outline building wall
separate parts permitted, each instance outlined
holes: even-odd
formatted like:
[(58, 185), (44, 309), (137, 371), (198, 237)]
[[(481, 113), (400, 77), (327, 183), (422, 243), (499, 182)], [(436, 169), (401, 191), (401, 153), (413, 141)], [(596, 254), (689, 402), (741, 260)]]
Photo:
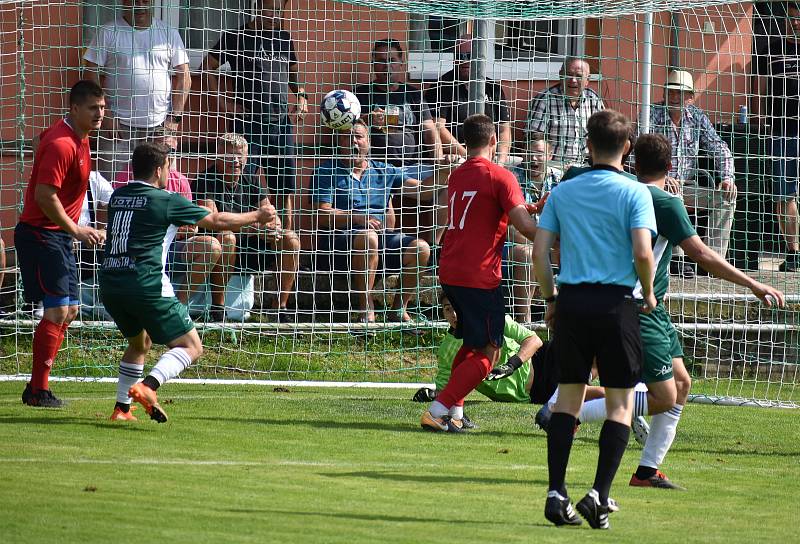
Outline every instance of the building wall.
[[(82, 36), (80, 3), (72, 0), (65, 3), (47, 2), (0, 5), (0, 140), (13, 141), (19, 137), (19, 111), (25, 112), (24, 138), (29, 139), (64, 113), (64, 92), (79, 76)], [(408, 22), (405, 13), (381, 11), (331, 0), (290, 0), (287, 25), (294, 38), (306, 88), (310, 95), (310, 114), (298, 124), (299, 141), (309, 147), (320, 142), (317, 106), (324, 94), (335, 87), (347, 88), (370, 79), (370, 43), (391, 36), (405, 44)], [(748, 3), (685, 12), (682, 18), (680, 64), (694, 74), (697, 91), (696, 103), (708, 112), (713, 121), (729, 122), (748, 91), (748, 76), (751, 72), (752, 5)], [(601, 77), (591, 85), (602, 94), (608, 105), (636, 117), (640, 95), (640, 61), (643, 49), (643, 16), (587, 22), (586, 54)], [(16, 221), (15, 208), (27, 179), (30, 156), (22, 173), (13, 154), (6, 151), (0, 159), (0, 199), (3, 209), (0, 215), (5, 241), (10, 242), (8, 229)], [(205, 82), (195, 73), (185, 131), (189, 138), (204, 140), (224, 129), (224, 124), (205, 93)], [(554, 83), (550, 81), (502, 81), (512, 107), (517, 137), (521, 135), (528, 103), (536, 92)], [(653, 84), (658, 85), (665, 81), (670, 38), (668, 14), (656, 14), (653, 41)], [(307, 187), (313, 167), (313, 159), (301, 160), (302, 184)], [(182, 162), (191, 175), (204, 167), (204, 160), (191, 159)], [(655, 85), (650, 99), (661, 100), (661, 90)], [(17, 42), (21, 34), (25, 54), (18, 53)], [(19, 60), (24, 61), (24, 82), (19, 73)], [(20, 14), (25, 18), (21, 29), (18, 24)], [(714, 28), (706, 34), (708, 23)]]

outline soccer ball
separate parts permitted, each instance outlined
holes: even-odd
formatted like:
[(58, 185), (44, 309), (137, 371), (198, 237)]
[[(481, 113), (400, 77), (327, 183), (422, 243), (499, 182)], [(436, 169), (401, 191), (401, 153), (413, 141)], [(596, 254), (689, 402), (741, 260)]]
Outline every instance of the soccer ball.
[(346, 90), (335, 90), (328, 93), (324, 98), (320, 107), (322, 120), (324, 125), (336, 131), (346, 131), (351, 129), (355, 121), (360, 117), (361, 111), (361, 104), (354, 94)]

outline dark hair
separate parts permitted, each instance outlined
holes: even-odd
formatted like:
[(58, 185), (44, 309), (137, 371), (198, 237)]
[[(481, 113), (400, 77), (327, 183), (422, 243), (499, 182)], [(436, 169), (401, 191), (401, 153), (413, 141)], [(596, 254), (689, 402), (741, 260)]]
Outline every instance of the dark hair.
[(623, 166), (628, 160), (628, 159), (633, 152), (638, 138), (635, 131), (631, 125), (631, 131), (628, 138), (630, 145), (627, 153), (623, 153), (622, 160)]
[(150, 142), (143, 142), (136, 147), (133, 152), (131, 162), (133, 178), (137, 180), (146, 181), (150, 179), (158, 168), (164, 166), (170, 151), (166, 145), (160, 143)]
[(90, 97), (103, 98), (105, 94), (101, 86), (95, 82), (90, 80), (80, 80), (71, 87), (69, 97), (69, 105), (80, 105), (85, 104)]
[(491, 118), (483, 114), (475, 114), (468, 117), (463, 124), (463, 133), (467, 149), (476, 149), (485, 147), (489, 144), (491, 137), (495, 132), (494, 124)]
[(785, 10), (788, 16), (788, 11), (789, 9), (793, 9), (799, 11), (800, 11), (800, 2), (787, 2), (785, 8)]
[(632, 132), (632, 126), (628, 118), (623, 114), (614, 110), (608, 109), (596, 112), (588, 119), (587, 126), (588, 140), (591, 142), (593, 150), (603, 155), (622, 153), (626, 142), (628, 142)]
[(658, 134), (645, 134), (638, 138), (635, 147), (635, 159), (636, 171), (639, 176), (650, 178), (656, 176), (662, 176), (667, 174), (671, 167), (671, 158), (672, 154), (671, 143), (665, 136)]
[(373, 53), (379, 49), (394, 50), (400, 54), (402, 59), (404, 55), (404, 50), (401, 44), (398, 40), (391, 38), (387, 38), (385, 39), (377, 40), (373, 45), (372, 51)]

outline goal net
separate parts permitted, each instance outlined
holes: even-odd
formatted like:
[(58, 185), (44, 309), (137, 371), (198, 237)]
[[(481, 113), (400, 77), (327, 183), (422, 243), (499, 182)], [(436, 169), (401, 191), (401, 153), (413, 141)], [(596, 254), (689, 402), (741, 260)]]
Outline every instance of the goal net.
[[(281, 215), (282, 227), (215, 236), (201, 232), (184, 231), (170, 252), (169, 276), (181, 297), (185, 293), (205, 346), (205, 354), (183, 377), (207, 379), (421, 383), (433, 381), (438, 343), (449, 328), (438, 305), (437, 261), (445, 222), (446, 194), (434, 180), (414, 186), (434, 174), (438, 155), (464, 153), (460, 124), (469, 112), (485, 111), (498, 125), (497, 160), (515, 173), (530, 199), (543, 192), (572, 166), (585, 164), (584, 119), (598, 107), (617, 109), (633, 119), (640, 132), (663, 132), (677, 143), (672, 174), (681, 180), (684, 199), (703, 240), (750, 276), (783, 290), (790, 304), (784, 309), (765, 308), (746, 289), (706, 275), (685, 256), (676, 260), (666, 305), (677, 326), (699, 400), (793, 406), (800, 402), (798, 336), (797, 208), (798, 132), (800, 12), (780, 3), (568, 1), (260, 0), (0, 1), (0, 222), (6, 257), (0, 300), (0, 375), (21, 379), (30, 372), (31, 338), (41, 308), (24, 303), (12, 236), (32, 166), (34, 137), (67, 113), (66, 92), (81, 77), (98, 77), (109, 93), (109, 116), (92, 142), (96, 170), (113, 188), (129, 180), (130, 149), (140, 140), (159, 139), (174, 148), (174, 190), (222, 210), (245, 207), (257, 197), (269, 196)], [(97, 255), (75, 248), (80, 262), (82, 311), (69, 332), (52, 374), (58, 377), (114, 378), (124, 342), (99, 302), (95, 274)], [(334, 89), (352, 90), (360, 100), (369, 135), (369, 156), (380, 179), (372, 181), (350, 170), (354, 142), (322, 126), (321, 98)], [(546, 337), (542, 304), (531, 272), (530, 245), (513, 233), (504, 251), (503, 272), (509, 314)], [(665, 83), (675, 71), (673, 86), (683, 86), (680, 127), (671, 120)], [(105, 185), (97, 180), (85, 220), (102, 224)], [(233, 132), (248, 142), (246, 163), (239, 173), (232, 165), (244, 158)], [(377, 230), (364, 234), (365, 206)], [(338, 209), (346, 219), (332, 219), (326, 208)]]

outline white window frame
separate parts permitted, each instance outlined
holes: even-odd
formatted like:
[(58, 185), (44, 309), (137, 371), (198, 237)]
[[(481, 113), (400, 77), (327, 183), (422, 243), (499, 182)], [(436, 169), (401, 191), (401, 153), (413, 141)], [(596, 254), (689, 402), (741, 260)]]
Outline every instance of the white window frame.
[[(489, 79), (512, 81), (537, 80), (548, 80), (557, 79), (565, 55), (554, 55), (549, 60), (517, 61), (509, 61), (495, 60), (495, 35), (497, 20), (489, 20), (488, 31), (486, 74)], [(436, 52), (421, 52), (415, 51), (408, 54), (408, 72), (411, 79), (428, 80), (434, 80), (454, 68), (454, 53)], [(585, 46), (585, 35), (575, 36), (575, 47), (577, 51), (583, 51)], [(570, 38), (564, 33), (562, 39), (565, 52), (567, 49), (567, 42)], [(571, 20), (563, 20), (566, 25), (572, 25)]]

